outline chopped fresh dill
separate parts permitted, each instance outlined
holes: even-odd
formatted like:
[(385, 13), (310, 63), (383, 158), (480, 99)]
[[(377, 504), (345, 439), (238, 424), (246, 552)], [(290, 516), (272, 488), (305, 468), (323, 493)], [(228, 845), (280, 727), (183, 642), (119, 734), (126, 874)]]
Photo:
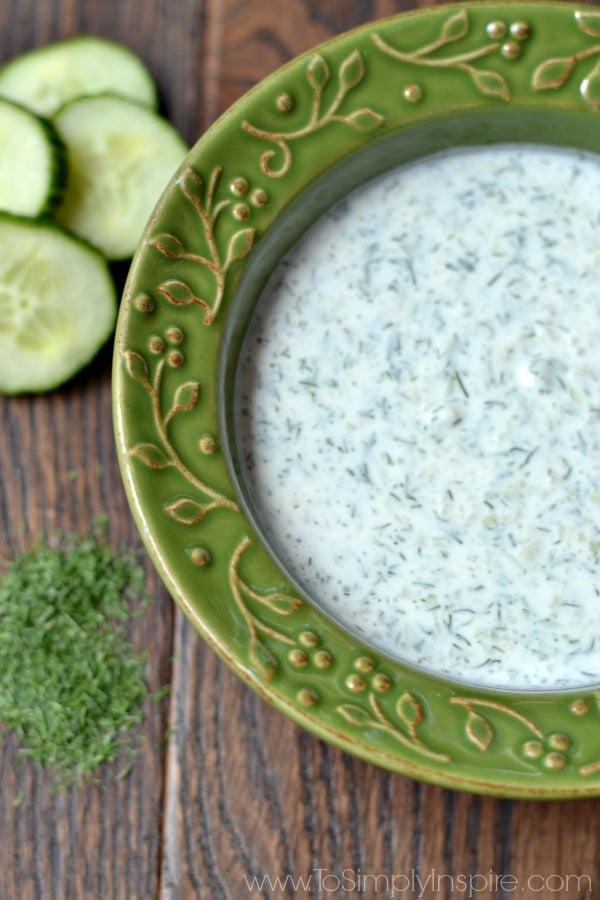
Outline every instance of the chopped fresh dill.
[(23, 754), (41, 768), (52, 770), (59, 789), (89, 776), (103, 763), (114, 761), (124, 749), (134, 752), (133, 729), (143, 721), (143, 702), (149, 693), (144, 677), (145, 661), (126, 637), (125, 623), (142, 610), (145, 602), (144, 572), (133, 550), (115, 553), (104, 540), (105, 524), (101, 523), (88, 535), (59, 535), (51, 542), (43, 540), (0, 567), (0, 722), (19, 736)]
[(464, 383), (462, 378), (459, 372), (455, 370), (455, 377), (462, 392), (465, 397), (468, 398), (469, 394)]

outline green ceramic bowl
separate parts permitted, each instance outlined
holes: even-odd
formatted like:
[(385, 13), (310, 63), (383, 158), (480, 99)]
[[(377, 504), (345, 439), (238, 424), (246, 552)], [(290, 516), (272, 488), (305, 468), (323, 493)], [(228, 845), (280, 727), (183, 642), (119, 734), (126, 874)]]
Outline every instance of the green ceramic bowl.
[(129, 275), (118, 325), (114, 364), (114, 403), (117, 444), (128, 497), (143, 540), (170, 593), (208, 643), (243, 680), (284, 713), (320, 737), (366, 760), (409, 776), (448, 787), (495, 795), (545, 799), (600, 795), (600, 690), (593, 684), (571, 691), (498, 691), (437, 677), (393, 660), (339, 627), (293, 585), (253, 524), (240, 493), (231, 408), (240, 346), (260, 291), (282, 255), (323, 211), (352, 189), (394, 166), (449, 147), (506, 142), (534, 142), (600, 151), (600, 9), (569, 4), (487, 3), (434, 7), (376, 22), (335, 39), (275, 72), (230, 109), (197, 143), (165, 192), (147, 228)]

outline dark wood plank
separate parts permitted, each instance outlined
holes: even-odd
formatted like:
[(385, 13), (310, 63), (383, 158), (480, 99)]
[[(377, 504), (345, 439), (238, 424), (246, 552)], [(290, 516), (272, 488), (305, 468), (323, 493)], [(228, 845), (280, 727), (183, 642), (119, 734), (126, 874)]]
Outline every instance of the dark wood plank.
[[(64, 795), (54, 796), (50, 779), (19, 758), (17, 742), (9, 735), (0, 745), (0, 771), (2, 775), (2, 801), (0, 805), (0, 898), (56, 898), (97, 896), (126, 897), (124, 885), (130, 883), (135, 896), (152, 895), (155, 889), (165, 752), (160, 744), (166, 729), (167, 703), (147, 702), (144, 733), (140, 734), (142, 753), (134, 764), (130, 778), (116, 782), (116, 766), (100, 772), (101, 784), (73, 788)], [(109, 516), (109, 538), (114, 546), (140, 546), (125, 503), (112, 442), (108, 359), (104, 357), (102, 370), (49, 397), (13, 400), (3, 399), (0, 404), (3, 426), (0, 437), (0, 514), (2, 529), (0, 552), (9, 558), (43, 532), (88, 530), (101, 512)], [(131, 639), (152, 661), (147, 678), (152, 692), (170, 680), (172, 606), (151, 573), (150, 582), (155, 598), (144, 617), (131, 627)]]
[(357, 2), (350, 0), (286, 0), (284, 16), (277, 5), (261, 0), (245, 0), (241, 2), (224, 1), (219, 3), (208, 4), (206, 49), (209, 80), (205, 96), (207, 118), (211, 121), (263, 77), (296, 56), (339, 33), (371, 20), (387, 16), (416, 7), (431, 5), (427, 0), (361, 0)]
[[(159, 745), (166, 728), (166, 703), (147, 702), (143, 754), (136, 760), (130, 778), (116, 783), (112, 766), (101, 773), (101, 785), (71, 789), (65, 796), (53, 796), (49, 780), (18, 759), (18, 747), (10, 737), (1, 744), (2, 800), (0, 807), (0, 898), (51, 898), (95, 896), (127, 896), (123, 886), (129, 881), (138, 897), (154, 893), (165, 753)], [(109, 514), (109, 536), (114, 545), (140, 546), (125, 503), (111, 441), (109, 376), (106, 370), (52, 397), (1, 401), (3, 426), (1, 444), (2, 486), (0, 503), (3, 525), (2, 553), (11, 555), (45, 530), (87, 530), (101, 512)], [(153, 575), (150, 582), (156, 597), (145, 616), (131, 628), (131, 639), (149, 655), (148, 681), (152, 692), (170, 680), (170, 663), (172, 608)]]
[[(56, 797), (49, 779), (19, 758), (17, 744), (10, 734), (0, 742), (1, 801), (0, 806), (0, 900), (66, 900), (70, 898), (144, 898), (156, 896), (159, 870), (165, 754), (163, 740), (166, 733), (169, 701), (147, 701), (145, 726), (140, 735), (142, 750), (128, 778), (116, 782), (117, 765), (100, 771), (100, 784), (74, 788)], [(88, 530), (100, 513), (109, 515), (109, 539), (114, 546), (142, 546), (128, 509), (117, 464), (112, 427), (111, 400), (111, 350), (108, 346), (91, 368), (66, 387), (42, 397), (0, 398), (0, 555), (10, 557), (43, 532)], [(115, 0), (81, 3), (64, 0), (48, 3), (31, 0), (8, 1), (0, 9), (0, 57), (2, 61), (39, 44), (81, 32), (98, 34), (125, 42), (142, 54), (159, 82), (166, 111), (173, 104), (178, 125), (191, 141), (200, 126), (199, 82), (194, 78), (196, 95), (185, 99), (180, 89), (196, 64), (196, 47), (191, 38), (201, 33), (203, 6), (197, 2), (179, 3), (177, 18), (160, 2), (123, 4)], [(130, 628), (131, 640), (148, 655), (148, 683), (152, 693), (170, 681), (173, 632), (173, 606), (149, 564), (148, 579), (153, 598), (146, 614)], [(182, 44), (182, 32), (191, 36)]]

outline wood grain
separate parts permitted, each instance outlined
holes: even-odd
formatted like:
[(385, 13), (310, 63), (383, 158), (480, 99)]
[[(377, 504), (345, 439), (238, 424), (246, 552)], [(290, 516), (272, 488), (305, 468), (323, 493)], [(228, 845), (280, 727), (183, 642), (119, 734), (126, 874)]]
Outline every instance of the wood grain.
[[(158, 705), (147, 703), (143, 751), (127, 779), (115, 782), (112, 770), (102, 771), (100, 785), (84, 785), (56, 797), (46, 776), (19, 759), (15, 738), (6, 734), (0, 746), (0, 900), (174, 900), (226, 898), (467, 897), (466, 891), (451, 890), (459, 876), (479, 877), (477, 898), (541, 897), (592, 898), (600, 896), (600, 815), (597, 801), (543, 804), (505, 801), (450, 792), (387, 773), (344, 754), (304, 732), (251, 693), (206, 647), (175, 608), (146, 562), (153, 601), (145, 617), (131, 628), (132, 639), (147, 651), (150, 688), (172, 682), (171, 698)], [(5, 0), (0, 9), (0, 60), (33, 46), (83, 31), (123, 41), (144, 56), (159, 85), (163, 108), (190, 142), (249, 87), (282, 63), (338, 32), (418, 4), (386, 0), (252, 0)], [(112, 436), (110, 384), (111, 350), (108, 346), (91, 368), (66, 387), (45, 397), (0, 400), (0, 555), (11, 556), (42, 531), (87, 529), (101, 512), (109, 514), (111, 542), (140, 546), (122, 488)], [(586, 876), (560, 893), (526, 886), (528, 878), (555, 876)], [(492, 888), (489, 875), (510, 875), (518, 879), (518, 890)], [(289, 876), (287, 886), (259, 882), (265, 877)]]

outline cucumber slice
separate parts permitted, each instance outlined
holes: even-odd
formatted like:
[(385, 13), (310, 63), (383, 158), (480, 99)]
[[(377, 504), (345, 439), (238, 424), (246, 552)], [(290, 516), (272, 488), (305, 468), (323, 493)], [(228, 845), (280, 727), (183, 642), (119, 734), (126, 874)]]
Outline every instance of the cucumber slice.
[(166, 119), (131, 101), (112, 95), (79, 98), (64, 106), (53, 120), (59, 134), (66, 145), (69, 168), (69, 182), (62, 203), (54, 215), (61, 224), (87, 240), (103, 252), (110, 260), (125, 259), (132, 256), (139, 242), (146, 224), (167, 183), (186, 155), (188, 148), (179, 133)]
[(0, 392), (10, 394), (47, 391), (63, 383), (90, 361), (110, 336), (114, 327), (117, 305), (114, 285), (106, 262), (96, 250), (52, 223), (0, 214), (0, 244), (3, 249), (0, 259)]
[(51, 116), (65, 103), (77, 96), (113, 91), (155, 109), (158, 105), (156, 87), (150, 73), (140, 58), (125, 46), (105, 39), (84, 35), (40, 47), (20, 55), (0, 69), (0, 94), (21, 103), (39, 114)]
[(61, 199), (66, 183), (66, 155), (64, 146), (50, 122), (11, 101), (0, 98), (0, 210), (32, 217), (49, 213)]

